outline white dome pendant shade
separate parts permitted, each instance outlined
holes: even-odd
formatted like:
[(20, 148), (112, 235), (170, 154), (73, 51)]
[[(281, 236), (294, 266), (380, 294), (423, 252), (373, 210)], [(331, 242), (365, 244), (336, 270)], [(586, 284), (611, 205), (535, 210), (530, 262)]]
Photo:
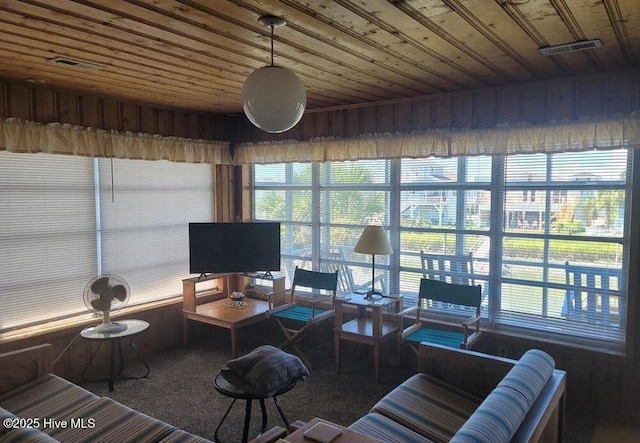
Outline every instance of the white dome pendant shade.
[(248, 119), (259, 129), (272, 133), (279, 133), (287, 131), (296, 125), (302, 118), (306, 105), (306, 92), (304, 86), (298, 77), (293, 72), (281, 67), (273, 66), (273, 28), (283, 26), (287, 23), (281, 17), (265, 16), (259, 19), (260, 23), (271, 28), (271, 65), (257, 69), (248, 76), (242, 88), (242, 103), (244, 112)]
[(306, 92), (302, 83), (294, 73), (282, 67), (266, 66), (253, 71), (246, 80), (242, 89), (242, 97), (243, 109), (248, 119), (257, 127), (267, 132), (274, 133), (279, 133), (287, 131), (296, 125), (302, 117), (306, 106)]

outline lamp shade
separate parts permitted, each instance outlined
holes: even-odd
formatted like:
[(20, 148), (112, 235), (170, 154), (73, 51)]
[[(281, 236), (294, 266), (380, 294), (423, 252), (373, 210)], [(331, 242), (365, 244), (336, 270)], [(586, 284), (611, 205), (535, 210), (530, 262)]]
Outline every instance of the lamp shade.
[(295, 73), (284, 68), (275, 66), (266, 66), (253, 71), (247, 78), (242, 89), (242, 103), (244, 112), (248, 119), (257, 127), (267, 132), (274, 133), (279, 133), (287, 131), (296, 125), (302, 117), (306, 106), (306, 92), (302, 83)]
[(385, 231), (382, 226), (369, 225), (371, 226), (366, 226), (354, 248), (354, 252), (369, 254), (384, 255), (388, 255), (394, 253)]

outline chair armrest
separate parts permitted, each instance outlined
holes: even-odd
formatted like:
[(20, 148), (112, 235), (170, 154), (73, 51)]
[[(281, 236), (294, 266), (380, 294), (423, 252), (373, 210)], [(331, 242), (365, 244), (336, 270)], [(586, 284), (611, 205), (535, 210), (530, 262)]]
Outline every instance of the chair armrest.
[(402, 317), (408, 314), (415, 312), (419, 310), (419, 308), (418, 306), (414, 306), (412, 307), (406, 308), (394, 314), (395, 316)]
[[(265, 294), (267, 298), (269, 305), (269, 309), (273, 309), (273, 301), (276, 296), (282, 295), (283, 297), (283, 304), (287, 304), (286, 300), (288, 293), (289, 295), (291, 291), (290, 287), (289, 289), (284, 289), (282, 290), (269, 292)], [(291, 299), (290, 302), (291, 304)]]
[(335, 311), (333, 310), (329, 310), (313, 316), (309, 319), (309, 322), (316, 323), (322, 321), (335, 315)]
[(474, 324), (480, 321), (481, 317), (479, 316), (474, 316), (470, 317), (462, 323), (462, 326)]
[(467, 348), (471, 348), (480, 337), (481, 336), (481, 332), (474, 332), (468, 337), (467, 338)]
[(263, 433), (251, 440), (249, 440), (249, 443), (272, 443), (276, 442), (279, 438), (283, 438), (287, 435), (287, 431), (283, 428), (279, 426), (274, 426), (274, 427)]
[(406, 337), (422, 327), (422, 323), (417, 323), (408, 327), (398, 334), (398, 339), (403, 341)]

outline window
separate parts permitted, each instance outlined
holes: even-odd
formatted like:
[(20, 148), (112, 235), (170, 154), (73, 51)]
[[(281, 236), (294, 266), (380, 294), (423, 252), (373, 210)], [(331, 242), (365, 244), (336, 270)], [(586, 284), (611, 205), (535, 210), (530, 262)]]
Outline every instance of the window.
[[(422, 272), (420, 253), (473, 256), (473, 280), (483, 286), (483, 315), (489, 328), (514, 332), (622, 351), (626, 332), (626, 262), (628, 254), (628, 237), (631, 155), (625, 150), (498, 157), (436, 158), (254, 166), (255, 219), (281, 220), (289, 234), (283, 246), (283, 269), (289, 277), (295, 265), (316, 269), (329, 269), (338, 264), (345, 275), (341, 291), (368, 290), (371, 284), (371, 257), (352, 252), (364, 225), (383, 224), (387, 229), (395, 254), (376, 258), (376, 288), (404, 295), (410, 301), (416, 297)], [(445, 309), (442, 314), (457, 314)]]
[(188, 221), (212, 221), (214, 204), (213, 169), (212, 165), (177, 163), (165, 161), (113, 160), (64, 155), (36, 154), (19, 154), (2, 151), (0, 155), (0, 314), (0, 331), (57, 319), (87, 312), (82, 297), (84, 287), (91, 278), (101, 273), (114, 273), (123, 277), (131, 288), (130, 305), (181, 294), (181, 280), (189, 273), (187, 225)]

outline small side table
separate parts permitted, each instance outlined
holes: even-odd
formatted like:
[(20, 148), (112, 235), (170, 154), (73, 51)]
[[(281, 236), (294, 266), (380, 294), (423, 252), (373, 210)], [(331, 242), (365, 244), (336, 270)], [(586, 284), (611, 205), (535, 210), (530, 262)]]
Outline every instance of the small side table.
[[(388, 296), (373, 301), (366, 299), (360, 294), (350, 294), (348, 297), (335, 297), (335, 327), (334, 331), (335, 345), (335, 362), (336, 372), (340, 374), (340, 341), (345, 340), (373, 346), (375, 378), (376, 383), (380, 383), (380, 353), (381, 343), (395, 336), (399, 330), (398, 323), (384, 320), (384, 309), (392, 308), (395, 314), (402, 309), (402, 297)], [(357, 306), (357, 317), (343, 324), (343, 305)], [(370, 311), (371, 317), (366, 313)]]
[[(226, 379), (223, 373), (219, 373), (214, 380), (215, 389), (220, 393), (225, 396), (233, 399), (229, 407), (216, 428), (214, 435), (214, 442), (220, 443), (218, 436), (218, 431), (237, 400), (242, 399), (246, 400), (245, 417), (243, 432), (242, 443), (248, 442), (248, 433), (250, 424), (252, 400), (258, 400), (261, 408), (262, 418), (261, 429), (260, 433), (264, 433), (267, 426), (267, 416), (264, 395), (249, 389), (243, 389), (233, 384)], [(290, 426), (279, 403), (277, 397), (289, 391), (296, 385), (296, 381), (293, 382), (281, 389), (272, 396), (273, 401), (285, 425), (285, 429)]]
[[(96, 326), (86, 328), (81, 331), (81, 336), (86, 339), (92, 341), (98, 341), (98, 346), (91, 356), (82, 373), (82, 379), (85, 381), (108, 381), (109, 391), (114, 391), (117, 380), (122, 379), (133, 379), (146, 378), (150, 372), (150, 367), (139, 352), (132, 339), (130, 344), (133, 349), (140, 360), (146, 368), (146, 372), (140, 376), (123, 376), (124, 366), (124, 355), (121, 342), (123, 338), (132, 337), (143, 332), (148, 329), (149, 323), (142, 320), (118, 320), (118, 324), (124, 324), (128, 327), (123, 331), (108, 333), (96, 331)], [(86, 372), (100, 348), (103, 342), (110, 342), (110, 351), (109, 374), (108, 379), (91, 380), (87, 380), (85, 376)], [(115, 368), (116, 351), (118, 355), (118, 368), (116, 372)]]

